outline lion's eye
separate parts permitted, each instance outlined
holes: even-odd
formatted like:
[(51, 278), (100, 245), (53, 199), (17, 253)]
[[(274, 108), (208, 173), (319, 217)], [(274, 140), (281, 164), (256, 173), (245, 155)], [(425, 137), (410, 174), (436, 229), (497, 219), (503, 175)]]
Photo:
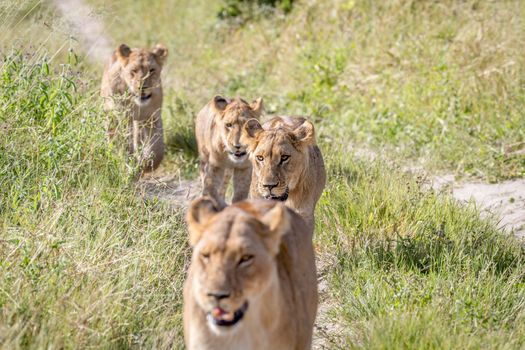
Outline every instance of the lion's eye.
[(149, 72), (150, 74), (154, 74), (155, 73), (155, 69), (150, 69)]
[(232, 127), (232, 123), (227, 123), (224, 125), (228, 128), (231, 128)]
[(288, 155), (282, 155), (281, 158), (281, 163), (283, 163), (289, 160), (290, 156)]
[(253, 260), (254, 256), (252, 255), (244, 255), (240, 258), (239, 263), (239, 265), (246, 265), (250, 263)]
[(201, 257), (204, 262), (208, 262), (210, 255), (209, 253), (203, 253), (202, 252)]
[(264, 160), (264, 157), (259, 155), (255, 157), (257, 158), (256, 159), (261, 162)]

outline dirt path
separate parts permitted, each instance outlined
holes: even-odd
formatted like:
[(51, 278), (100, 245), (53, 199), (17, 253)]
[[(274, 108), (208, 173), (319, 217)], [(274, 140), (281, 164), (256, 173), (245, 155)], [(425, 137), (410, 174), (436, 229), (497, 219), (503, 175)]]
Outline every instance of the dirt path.
[(316, 320), (314, 327), (312, 350), (325, 350), (332, 349), (336, 346), (344, 343), (342, 338), (345, 333), (345, 329), (341, 326), (342, 322), (337, 322), (330, 314), (338, 311), (333, 309), (337, 303), (335, 303), (329, 291), (329, 282), (326, 280), (330, 270), (335, 264), (335, 259), (329, 254), (317, 255), (316, 260), (318, 279), (318, 285), (319, 301)]
[(145, 198), (155, 198), (168, 203), (174, 207), (187, 208), (191, 201), (199, 196), (201, 192), (201, 185), (199, 179), (189, 180), (182, 180), (173, 175), (161, 175), (142, 179), (138, 182), (137, 187), (140, 194)]
[(102, 20), (98, 18), (92, 8), (85, 4), (83, 0), (53, 0), (54, 5), (59, 9), (69, 28), (71, 33), (80, 43), (81, 47), (83, 47), (87, 58), (97, 63), (106, 62), (112, 51), (111, 43), (112, 41), (106, 33)]
[(465, 202), (474, 201), (483, 214), (486, 216), (494, 218), (498, 224), (498, 228), (505, 232), (512, 233), (521, 238), (525, 238), (525, 179), (520, 179), (493, 184), (489, 184), (477, 182), (463, 182), (456, 183), (452, 175), (434, 177), (432, 187), (440, 192), (444, 192), (451, 193), (459, 202)]
[[(484, 216), (492, 218), (497, 223), (497, 227), (502, 231), (508, 233), (512, 233), (517, 237), (525, 239), (525, 179), (521, 179), (511, 180), (493, 184), (484, 183), (477, 181), (456, 181), (454, 175), (449, 174), (437, 176), (429, 173), (420, 166), (405, 165), (400, 168), (404, 171), (429, 180), (424, 183), (425, 188), (432, 188), (439, 194), (450, 194), (459, 202), (464, 204), (473, 201)], [(369, 149), (350, 145), (349, 148), (356, 158), (371, 162), (379, 160), (391, 165), (399, 165), (385, 154), (381, 154)]]

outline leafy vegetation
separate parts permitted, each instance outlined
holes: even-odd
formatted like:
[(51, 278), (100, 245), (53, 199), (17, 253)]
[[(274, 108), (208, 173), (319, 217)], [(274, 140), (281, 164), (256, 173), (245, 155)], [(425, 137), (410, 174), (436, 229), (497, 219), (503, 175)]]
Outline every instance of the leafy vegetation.
[[(481, 218), (474, 207), (461, 207), (451, 199), (423, 188), (422, 180), (400, 170), (418, 164), (431, 171), (441, 171), (493, 181), (524, 176), (524, 95), (525, 40), (524, 3), (520, 1), (491, 2), (473, 1), (296, 1), (287, 16), (265, 16), (244, 26), (225, 25), (216, 18), (223, 1), (185, 0), (148, 2), (125, 0), (111, 2), (90, 0), (98, 15), (102, 17), (115, 41), (141, 47), (163, 41), (171, 49), (163, 78), (166, 93), (163, 113), (168, 153), (160, 172), (193, 179), (197, 173), (193, 117), (215, 92), (252, 98), (263, 95), (268, 113), (305, 114), (313, 118), (329, 174), (328, 186), (318, 205), (315, 241), (320, 273), (327, 282), (327, 329), (320, 338), (327, 348), (405, 349), (478, 348), (519, 349), (525, 347), (525, 250), (518, 241), (497, 231), (493, 222)], [(0, 85), (0, 348), (182, 348), (181, 290), (188, 259), (184, 211), (154, 199), (143, 200), (135, 187), (133, 164), (126, 163), (125, 149), (107, 145), (103, 124), (105, 118), (98, 95), (101, 66), (83, 61), (81, 45), (49, 4), (31, 1), (2, 4)], [(355, 155), (363, 150), (384, 155), (395, 162), (363, 160)]]
[(133, 344), (151, 347), (181, 344), (172, 332), (180, 329), (180, 299), (175, 290), (181, 289), (186, 253), (184, 229), (180, 213), (154, 202), (146, 203), (136, 196), (131, 176), (123, 154), (107, 147), (99, 98), (91, 84), (86, 84), (71, 65), (52, 66), (43, 58), (16, 54), (4, 58), (0, 72), (1, 129), (0, 156), (0, 267), (0, 315), (1, 321), (0, 338), (5, 348), (84, 347), (104, 344), (110, 348)]
[(266, 9), (280, 9), (287, 13), (292, 9), (293, 0), (225, 0), (223, 5), (218, 13), (218, 18), (223, 19), (242, 18), (243, 22), (254, 16), (254, 12), (258, 10), (260, 11)]

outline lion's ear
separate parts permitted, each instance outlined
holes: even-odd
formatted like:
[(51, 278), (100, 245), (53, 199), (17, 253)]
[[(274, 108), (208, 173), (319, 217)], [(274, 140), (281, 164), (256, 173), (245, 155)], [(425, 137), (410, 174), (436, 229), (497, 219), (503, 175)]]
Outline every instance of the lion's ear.
[(131, 51), (130, 47), (125, 44), (121, 44), (115, 51), (116, 54), (118, 59), (124, 64), (127, 64), (128, 59), (131, 53)]
[(257, 99), (253, 101), (250, 105), (251, 109), (256, 113), (256, 115), (260, 117), (262, 114), (264, 110), (264, 106), (262, 97), (258, 97)]
[(187, 212), (186, 219), (188, 225), (190, 245), (194, 246), (197, 244), (201, 237), (203, 226), (216, 214), (220, 211), (219, 207), (213, 199), (209, 197), (202, 197), (193, 201), (190, 206)]
[(157, 44), (153, 50), (152, 51), (153, 54), (158, 64), (162, 66), (164, 64), (168, 54), (168, 50), (165, 46), (161, 44)]
[(246, 137), (254, 139), (259, 133), (263, 131), (263, 129), (260, 123), (257, 119), (249, 119), (244, 125), (243, 129), (243, 133)]
[(242, 137), (241, 141), (248, 145), (249, 151), (251, 152), (255, 149), (257, 136), (263, 129), (261, 125), (257, 119), (250, 119), (243, 125)]
[(315, 134), (315, 130), (313, 124), (306, 119), (300, 126), (293, 130), (291, 134), (293, 141), (302, 145), (307, 146), (316, 144)]
[(224, 111), (226, 107), (230, 102), (230, 100), (220, 95), (216, 95), (213, 99), (212, 104), (215, 109), (220, 112)]
[(274, 207), (264, 214), (259, 220), (266, 226), (268, 231), (262, 236), (269, 252), (275, 255), (279, 252), (279, 248), (283, 235), (289, 230), (291, 223), (291, 219), (284, 203), (276, 202)]

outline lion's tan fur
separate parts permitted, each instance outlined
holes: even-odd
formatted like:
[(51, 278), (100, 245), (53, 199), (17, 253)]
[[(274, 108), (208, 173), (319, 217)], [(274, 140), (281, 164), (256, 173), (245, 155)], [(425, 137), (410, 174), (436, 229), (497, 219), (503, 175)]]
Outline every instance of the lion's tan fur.
[[(268, 192), (265, 185), (272, 183), (276, 185), (273, 191), (280, 195), (288, 190), (288, 197), (284, 203), (299, 213), (309, 225), (314, 226), (314, 212), (316, 204), (323, 192), (326, 181), (326, 172), (322, 155), (320, 150), (316, 144), (314, 128), (312, 124), (303, 117), (274, 117), (261, 126), (257, 121), (251, 121), (246, 124), (243, 137), (249, 145), (250, 157), (253, 165), (253, 169), (250, 193), (250, 198), (262, 198)], [(284, 154), (291, 156), (287, 163), (280, 164), (280, 158)], [(258, 157), (262, 157), (263, 161), (259, 161)]]
[[(193, 255), (184, 289), (184, 332), (187, 349), (241, 349), (246, 350), (265, 349), (302, 350), (311, 348), (313, 327), (317, 308), (317, 285), (315, 261), (312, 243), (312, 231), (298, 214), (276, 201), (254, 200), (239, 202), (220, 211), (212, 200), (204, 198), (194, 201), (187, 214)], [(207, 313), (215, 306), (235, 311), (244, 301), (248, 301), (248, 308), (243, 318), (232, 329), (216, 331), (206, 317)], [(236, 262), (247, 252), (253, 255), (253, 262), (247, 267), (242, 267)], [(217, 300), (209, 297), (210, 293), (218, 290), (229, 293), (229, 298)]]
[[(259, 118), (263, 110), (262, 99), (258, 99), (250, 104), (239, 98), (231, 99), (220, 96), (214, 96), (197, 115), (195, 129), (200, 159), (200, 171), (203, 184), (203, 195), (208, 195), (215, 199), (221, 205), (225, 206), (225, 192), (230, 179), (233, 175), (233, 202), (245, 199), (248, 195), (251, 176), (251, 164), (247, 155), (237, 161), (231, 153), (237, 150), (246, 152), (246, 145), (242, 144), (240, 140), (244, 123), (251, 118)], [(231, 125), (228, 129), (225, 125)], [(235, 148), (236, 144), (239, 148)]]
[[(154, 49), (150, 50), (136, 48), (132, 49), (123, 44), (115, 50), (104, 70), (101, 87), (101, 94), (104, 99), (104, 106), (108, 114), (108, 122), (107, 126), (108, 136), (112, 139), (118, 124), (115, 120), (115, 116), (110, 111), (119, 110), (125, 114), (128, 127), (129, 152), (136, 156), (141, 166), (141, 171), (151, 171), (158, 167), (164, 155), (164, 149), (163, 128), (161, 114), (163, 96), (162, 85), (160, 76), (162, 67), (167, 55), (167, 49), (161, 45), (157, 45)], [(142, 103), (140, 97), (141, 95), (148, 96), (152, 94), (150, 98)]]

